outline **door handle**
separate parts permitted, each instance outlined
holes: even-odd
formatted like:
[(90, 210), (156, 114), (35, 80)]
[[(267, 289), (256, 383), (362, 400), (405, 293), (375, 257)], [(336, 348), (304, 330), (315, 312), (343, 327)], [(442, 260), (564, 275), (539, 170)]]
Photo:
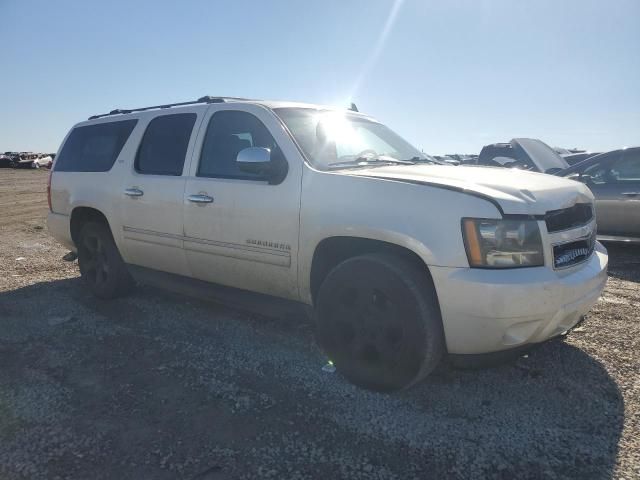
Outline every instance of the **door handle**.
[(144, 195), (143, 191), (136, 187), (132, 187), (130, 188), (126, 188), (124, 192), (126, 196), (133, 197), (140, 197)]
[(187, 198), (190, 202), (200, 204), (206, 204), (211, 203), (214, 201), (213, 197), (203, 194), (197, 194), (193, 195), (189, 195)]
[(621, 195), (633, 197), (636, 196), (640, 196), (640, 192), (622, 192)]

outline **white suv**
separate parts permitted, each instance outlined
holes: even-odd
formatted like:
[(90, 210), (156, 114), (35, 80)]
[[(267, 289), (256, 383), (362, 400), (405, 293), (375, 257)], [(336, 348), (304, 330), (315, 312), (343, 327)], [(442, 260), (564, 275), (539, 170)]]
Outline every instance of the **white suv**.
[(448, 166), (429, 158), (379, 122), (361, 113), (314, 105), (205, 96), (197, 101), (131, 110), (115, 110), (74, 126), (57, 154), (50, 180), (49, 230), (56, 239), (78, 253), (80, 273), (96, 296), (110, 299), (132, 289), (131, 274), (159, 275), (185, 282), (200, 280), (313, 305), (319, 343), (341, 372), (354, 383), (372, 389), (390, 390), (409, 386), (430, 373), (443, 354), (476, 354), (501, 351), (543, 341), (573, 327), (597, 300), (606, 282), (607, 252), (596, 240), (592, 193), (582, 183), (537, 173), (486, 167)]

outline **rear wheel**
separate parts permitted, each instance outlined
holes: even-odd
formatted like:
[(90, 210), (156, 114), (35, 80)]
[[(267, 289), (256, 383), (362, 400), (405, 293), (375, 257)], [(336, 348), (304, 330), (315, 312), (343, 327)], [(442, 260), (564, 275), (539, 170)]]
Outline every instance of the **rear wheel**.
[(133, 280), (129, 274), (116, 246), (109, 228), (102, 223), (90, 222), (82, 227), (79, 237), (78, 254), (78, 262), (82, 278), (93, 293), (100, 298), (109, 299), (124, 295), (130, 291), (133, 286)]
[(336, 366), (337, 370), (353, 383), (364, 388), (380, 391), (391, 391), (411, 386), (429, 374), (438, 363), (445, 349), (440, 311), (432, 281), (428, 273), (400, 255), (377, 253), (351, 258), (336, 266), (328, 275), (319, 290), (316, 303), (316, 319), (318, 342)]

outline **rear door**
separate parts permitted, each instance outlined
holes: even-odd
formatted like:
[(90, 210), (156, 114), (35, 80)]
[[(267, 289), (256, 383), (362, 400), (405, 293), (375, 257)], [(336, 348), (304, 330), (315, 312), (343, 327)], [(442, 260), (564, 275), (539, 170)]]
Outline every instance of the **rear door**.
[[(294, 299), (298, 299), (297, 278), (297, 261), (302, 164), (299, 153), (280, 122), (270, 110), (258, 105), (237, 103), (210, 106), (201, 129), (184, 195), (184, 246), (192, 277), (233, 287)], [(272, 160), (277, 156), (288, 163), (288, 174), (279, 184), (270, 184), (262, 175), (242, 172), (236, 162), (237, 154), (246, 147), (270, 148)]]
[(128, 263), (177, 274), (189, 275), (183, 248), (183, 211), (182, 207), (185, 184), (184, 171), (188, 170), (190, 154), (193, 148), (199, 123), (199, 114), (203, 108), (193, 107), (176, 112), (150, 116), (135, 156), (130, 162), (120, 191), (122, 224), (123, 256)]

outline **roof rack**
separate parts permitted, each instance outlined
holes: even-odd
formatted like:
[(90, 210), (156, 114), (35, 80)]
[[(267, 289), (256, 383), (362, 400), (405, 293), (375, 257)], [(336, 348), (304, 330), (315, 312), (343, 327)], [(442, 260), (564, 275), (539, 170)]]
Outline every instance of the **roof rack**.
[(135, 112), (145, 111), (155, 109), (165, 109), (180, 106), (192, 105), (204, 103), (210, 104), (213, 103), (224, 103), (230, 101), (247, 101), (251, 99), (236, 97), (225, 97), (203, 96), (196, 100), (176, 103), (151, 106), (131, 109), (115, 109), (107, 113), (90, 116), (88, 120), (92, 120), (113, 115), (123, 114), (127, 114)]

